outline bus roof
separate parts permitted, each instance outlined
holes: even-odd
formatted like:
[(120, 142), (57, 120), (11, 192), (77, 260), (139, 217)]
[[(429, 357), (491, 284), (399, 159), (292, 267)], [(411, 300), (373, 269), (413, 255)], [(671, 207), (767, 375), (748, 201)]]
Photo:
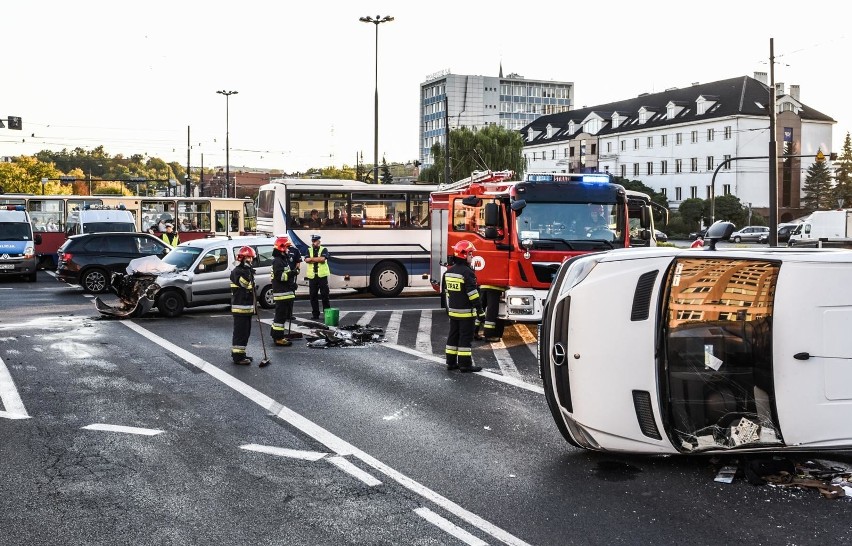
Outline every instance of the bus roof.
[(431, 192), (438, 188), (436, 185), (421, 184), (371, 184), (360, 181), (336, 179), (299, 179), (282, 178), (270, 180), (269, 184), (262, 186), (261, 189), (278, 184), (292, 188), (296, 187), (302, 190), (320, 190), (337, 189), (355, 191), (386, 193), (393, 191), (422, 191)]

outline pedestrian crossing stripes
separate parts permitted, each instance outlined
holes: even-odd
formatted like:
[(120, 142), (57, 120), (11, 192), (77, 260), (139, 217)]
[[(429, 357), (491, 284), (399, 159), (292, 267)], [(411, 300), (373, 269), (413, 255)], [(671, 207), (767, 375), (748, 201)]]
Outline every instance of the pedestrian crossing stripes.
[[(409, 347), (421, 354), (433, 355), (443, 359), (445, 342), (450, 324), (443, 309), (417, 309), (412, 310), (378, 311), (340, 311), (340, 326), (354, 325), (380, 327), (384, 329), (386, 343)], [(538, 362), (536, 358), (537, 348), (537, 328), (535, 324), (517, 323), (506, 325), (502, 339), (498, 342), (474, 342), (473, 347), (474, 359), (477, 364), (513, 380), (536, 384), (540, 383)]]

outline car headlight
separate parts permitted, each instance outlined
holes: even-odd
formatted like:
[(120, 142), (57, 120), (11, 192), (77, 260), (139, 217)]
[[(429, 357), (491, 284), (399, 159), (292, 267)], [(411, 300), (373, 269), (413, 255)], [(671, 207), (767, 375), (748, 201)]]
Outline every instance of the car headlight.
[(24, 251), (24, 255), (26, 258), (30, 258), (34, 256), (35, 255), (34, 248), (33, 246), (27, 246)]
[(560, 294), (563, 294), (578, 284), (585, 279), (600, 261), (599, 256), (589, 256), (576, 261), (569, 268), (565, 275), (560, 288)]

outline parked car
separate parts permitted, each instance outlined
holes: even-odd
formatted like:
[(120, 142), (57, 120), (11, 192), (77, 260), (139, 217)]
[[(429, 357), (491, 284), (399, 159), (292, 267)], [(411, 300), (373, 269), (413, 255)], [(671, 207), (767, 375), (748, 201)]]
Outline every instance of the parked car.
[(154, 305), (163, 316), (177, 317), (188, 307), (217, 304), (229, 304), (231, 300), (230, 276), (236, 263), (236, 255), (242, 246), (252, 246), (258, 255), (253, 262), (258, 303), (263, 307), (269, 309), (274, 307), (271, 278), (272, 255), (274, 238), (257, 236), (239, 236), (230, 238), (220, 237), (194, 240), (180, 244), (161, 261), (174, 266), (176, 272), (159, 274), (156, 281), (160, 288), (154, 296)]
[(539, 343), (540, 364), (546, 398), (556, 425), (569, 443), (588, 450), (658, 454), (681, 454), (795, 450), (848, 449), (852, 447), (852, 384), (846, 363), (852, 359), (852, 345), (846, 332), (852, 317), (852, 295), (847, 286), (852, 273), (852, 253), (844, 250), (808, 249), (792, 252), (784, 248), (697, 250), (657, 247), (603, 252), (572, 258), (561, 265), (546, 301)]
[(769, 235), (769, 226), (748, 226), (731, 234), (730, 239), (733, 243), (748, 242), (758, 242), (761, 236), (762, 235)]
[(132, 259), (151, 255), (165, 257), (172, 248), (161, 240), (149, 234), (139, 233), (107, 232), (73, 235), (58, 250), (58, 263), (56, 273), (57, 279), (65, 283), (81, 285), (86, 292), (101, 293), (108, 289), (112, 273), (123, 272)]
[[(783, 223), (778, 225), (777, 236), (777, 241), (780, 243), (784, 243), (788, 242), (792, 231), (800, 224), (796, 223)], [(759, 235), (758, 243), (768, 244), (769, 240), (769, 233)]]
[(655, 238), (657, 242), (667, 242), (668, 240), (667, 234), (665, 234), (665, 233), (655, 229)]
[(691, 240), (695, 240), (699, 238), (703, 239), (707, 231), (706, 228), (700, 230), (689, 233), (689, 239)]

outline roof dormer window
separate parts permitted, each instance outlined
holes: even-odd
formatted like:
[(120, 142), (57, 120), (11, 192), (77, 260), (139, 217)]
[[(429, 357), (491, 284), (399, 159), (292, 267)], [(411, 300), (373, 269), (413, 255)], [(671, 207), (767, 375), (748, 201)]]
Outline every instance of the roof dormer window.
[(600, 118), (592, 118), (587, 121), (585, 125), (585, 131), (590, 134), (596, 134), (600, 129)]
[(553, 137), (554, 127), (550, 124), (549, 123), (546, 127), (546, 138), (550, 139), (551, 138)]
[(702, 115), (708, 112), (711, 107), (717, 103), (717, 97), (713, 96), (709, 96), (701, 95), (696, 100), (696, 115)]
[(612, 114), (611, 118), (612, 120), (611, 125), (613, 129), (617, 128), (620, 124), (620, 116), (618, 112), (616, 112)]
[(527, 141), (530, 142), (534, 139), (534, 131), (532, 127), (531, 126), (528, 130)]
[(574, 121), (572, 119), (568, 124), (568, 133), (570, 134), (574, 134), (576, 129), (576, 126)]

